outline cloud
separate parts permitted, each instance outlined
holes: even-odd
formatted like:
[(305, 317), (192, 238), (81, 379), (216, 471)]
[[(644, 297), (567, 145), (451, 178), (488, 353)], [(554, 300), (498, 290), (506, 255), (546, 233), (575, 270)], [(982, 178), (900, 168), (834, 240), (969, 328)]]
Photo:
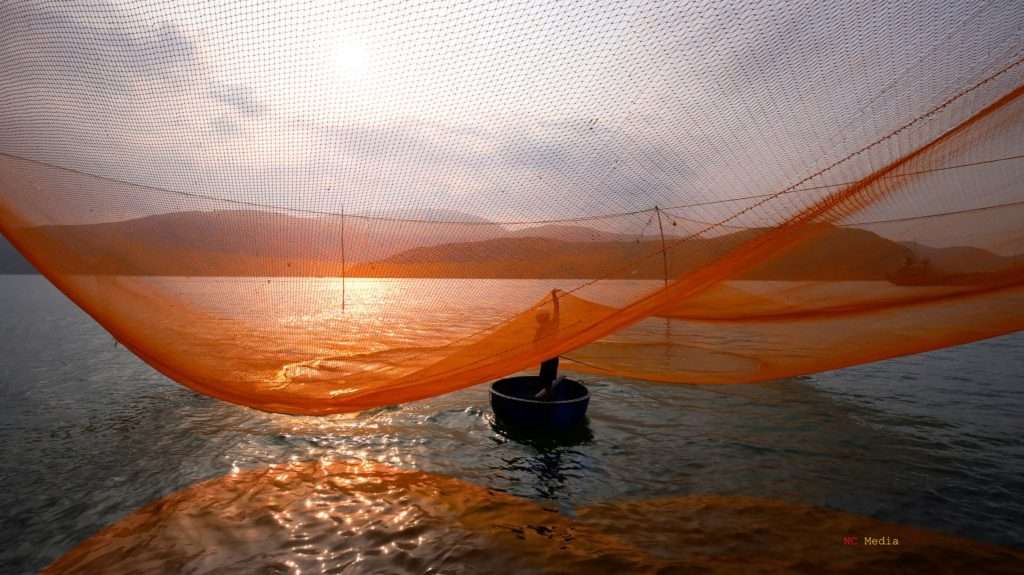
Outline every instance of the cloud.
[[(948, 86), (975, 78), (1001, 43), (1011, 46), (1024, 14), (1009, 7), (947, 11), (941, 2), (924, 1), (888, 12), (858, 5), (826, 12), (807, 4), (700, 5), (639, 3), (634, 11), (608, 6), (582, 9), (555, 19), (559, 9), (537, 5), (535, 18), (499, 7), (452, 20), (441, 10), (414, 17), (401, 5), (359, 13), (328, 5), (258, 9), (232, 3), (213, 9), (153, 10), (163, 0), (134, 0), (130, 3), (0, 3), (0, 19), (8, 33), (0, 38), (0, 149), (100, 174), (189, 191), (306, 207), (343, 201), (347, 207), (373, 209), (387, 204), (444, 207), (495, 217), (567, 217), (777, 191), (903, 120), (930, 100), (947, 96)], [(369, 62), (366, 77), (338, 76), (332, 49), (353, 30), (362, 31)], [(930, 50), (947, 27), (981, 47), (940, 67), (945, 51)], [(936, 13), (917, 28), (910, 25), (920, 13)], [(893, 81), (889, 94), (871, 101)]]
[(227, 115), (221, 115), (211, 120), (209, 124), (210, 130), (211, 132), (220, 136), (230, 137), (239, 134), (240, 130), (238, 122)]
[(0, 152), (43, 160), (96, 174), (160, 185), (171, 183), (164, 175), (177, 173), (179, 181), (186, 165), (190, 170), (207, 169), (202, 160), (212, 145), (241, 132), (243, 122), (258, 117), (266, 108), (245, 83), (221, 81), (204, 57), (196, 35), (184, 22), (151, 17), (142, 6), (73, 1), (64, 3), (0, 3), (0, 18), (4, 31), (0, 41), (0, 123)]
[(227, 105), (246, 116), (253, 117), (262, 114), (266, 108), (248, 85), (240, 84), (230, 84), (218, 82), (211, 82), (208, 91), (210, 97)]
[(4, 22), (4, 33), (0, 38), (0, 76), (11, 82), (35, 81), (47, 84), (75, 82), (76, 87), (107, 93), (128, 90), (133, 81), (186, 74), (197, 63), (197, 53), (192, 41), (171, 21), (140, 23), (139, 19), (115, 4), (101, 2), (87, 5), (71, 1), (57, 8), (33, 3), (0, 3), (0, 21)]

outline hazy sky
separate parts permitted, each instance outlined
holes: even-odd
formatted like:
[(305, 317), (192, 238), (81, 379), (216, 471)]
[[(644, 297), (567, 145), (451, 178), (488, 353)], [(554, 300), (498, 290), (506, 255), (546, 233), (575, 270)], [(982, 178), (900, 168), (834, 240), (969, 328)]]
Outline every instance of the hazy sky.
[[(137, 182), (200, 194), (298, 208), (366, 213), (423, 208), (455, 210), (495, 219), (566, 217), (776, 192), (898, 126), (1011, 61), (1024, 45), (1024, 12), (1016, 1), (816, 2), (491, 2), (487, 3), (137, 0), (90, 2), (3, 2), (0, 12), (0, 151)], [(112, 205), (110, 215), (181, 208), (181, 200), (154, 196)], [(861, 177), (866, 166), (894, 151), (834, 171), (816, 184)], [(986, 99), (1022, 79), (1018, 71), (978, 96)], [(708, 208), (690, 214), (713, 220), (732, 208)], [(955, 109), (935, 123), (954, 121)]]

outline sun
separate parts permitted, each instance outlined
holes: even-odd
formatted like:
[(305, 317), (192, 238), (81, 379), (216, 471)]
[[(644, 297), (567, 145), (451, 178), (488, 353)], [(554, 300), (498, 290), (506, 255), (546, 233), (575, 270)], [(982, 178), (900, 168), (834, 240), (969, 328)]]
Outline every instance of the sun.
[(363, 77), (368, 70), (370, 57), (368, 51), (365, 46), (359, 43), (349, 41), (338, 44), (334, 51), (334, 63), (336, 68), (344, 77), (356, 79)]

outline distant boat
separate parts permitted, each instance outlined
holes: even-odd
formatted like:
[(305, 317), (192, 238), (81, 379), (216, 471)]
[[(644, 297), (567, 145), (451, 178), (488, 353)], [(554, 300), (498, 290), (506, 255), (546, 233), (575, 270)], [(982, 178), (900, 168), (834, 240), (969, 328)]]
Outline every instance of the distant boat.
[(921, 285), (931, 283), (936, 279), (932, 275), (929, 260), (926, 258), (918, 258), (911, 253), (906, 256), (902, 266), (894, 272), (888, 275), (890, 282), (897, 285)]

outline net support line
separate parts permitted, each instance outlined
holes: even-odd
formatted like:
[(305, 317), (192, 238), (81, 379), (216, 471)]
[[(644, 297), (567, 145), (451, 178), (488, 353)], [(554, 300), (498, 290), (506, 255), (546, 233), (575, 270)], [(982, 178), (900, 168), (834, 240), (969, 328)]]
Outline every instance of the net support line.
[(343, 313), (345, 312), (346, 304), (346, 268), (345, 245), (346, 241), (345, 232), (345, 218), (344, 205), (342, 205), (340, 209), (341, 229), (341, 244), (340, 248), (341, 254), (341, 279), (342, 297), (341, 308)]
[(669, 275), (667, 255), (667, 250), (662, 219), (662, 213), (659, 207), (655, 205), (654, 209), (657, 217), (660, 237), (663, 268), (663, 278), (664, 286), (667, 287), (669, 283)]
[[(667, 255), (668, 251), (665, 238), (662, 217), (662, 210), (656, 205), (654, 210), (657, 217), (661, 244), (661, 250), (663, 269), (663, 285), (667, 290), (669, 283), (669, 271)], [(671, 321), (666, 318), (663, 336), (666, 342), (671, 341), (672, 330), (671, 329)], [(668, 347), (664, 347), (665, 354), (669, 353)]]

